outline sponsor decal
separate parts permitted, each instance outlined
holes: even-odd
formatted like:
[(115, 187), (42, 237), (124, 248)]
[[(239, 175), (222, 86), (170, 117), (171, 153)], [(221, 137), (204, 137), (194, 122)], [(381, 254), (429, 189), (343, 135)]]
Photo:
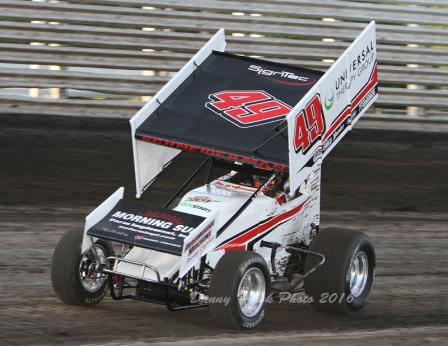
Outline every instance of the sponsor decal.
[(125, 232), (118, 231), (113, 228), (107, 227), (106, 226), (103, 230), (104, 232), (116, 235), (117, 236), (125, 238), (128, 237), (129, 234)]
[(211, 212), (211, 209), (209, 209), (203, 206), (188, 202), (189, 201), (181, 201), (179, 204), (179, 206), (183, 206), (192, 208), (200, 210), (208, 213)]
[(209, 220), (200, 225), (195, 231), (186, 238), (183, 246), (181, 258), (179, 268), (179, 277), (185, 275), (190, 268), (200, 259), (213, 244), (216, 238), (215, 220), (215, 216), (211, 215)]
[(180, 217), (167, 213), (163, 211), (153, 210), (149, 210), (151, 211), (142, 211), (137, 214), (147, 217), (168, 221), (175, 224), (178, 224), (182, 222), (182, 220)]
[(375, 49), (373, 41), (370, 41), (366, 46), (351, 62), (347, 68), (339, 75), (335, 82), (336, 96), (337, 100), (341, 99), (351, 88), (353, 82), (354, 82), (364, 74), (364, 72), (368, 70), (369, 66), (376, 62), (376, 58)]
[(144, 203), (140, 202), (124, 200), (120, 200), (114, 208), (100, 221), (89, 229), (86, 233), (92, 236), (152, 249), (179, 255), (182, 249), (184, 239), (191, 234), (204, 219), (204, 217), (155, 207), (148, 208)]
[(185, 200), (187, 201), (199, 203), (208, 203), (215, 202), (219, 202), (221, 201), (213, 200), (208, 196), (192, 196), (190, 197), (189, 197)]
[(328, 89), (325, 95), (325, 102), (324, 107), (325, 105), (325, 110), (329, 111), (333, 107), (334, 101), (334, 99), (335, 93), (333, 89)]
[(256, 65), (250, 65), (248, 68), (249, 71), (255, 72), (262, 77), (270, 81), (282, 84), (290, 85), (303, 86), (313, 85), (317, 80), (312, 80), (308, 77), (295, 74), (295, 73), (282, 70), (283, 71), (276, 71), (264, 68), (260, 66)]
[[(313, 162), (316, 162), (321, 159), (322, 155), (322, 151), (320, 150), (316, 150), (314, 154), (313, 155)], [(320, 149), (320, 145), (319, 148), (317, 149)]]
[(368, 104), (373, 98), (376, 94), (376, 93), (375, 89), (372, 89), (364, 98), (359, 104), (359, 111), (360, 111), (365, 108)]
[(213, 221), (208, 225), (193, 239), (189, 243), (185, 245), (184, 251), (187, 255), (187, 262), (190, 262), (193, 258), (197, 256), (201, 250), (202, 250), (209, 244), (212, 239), (212, 229), (214, 225), (214, 221)]
[(213, 183), (213, 185), (219, 188), (234, 192), (240, 192), (253, 193), (258, 189), (252, 187), (244, 186), (232, 183), (226, 182), (219, 180), (218, 180)]
[(232, 161), (237, 161), (248, 164), (252, 165), (255, 167), (265, 169), (274, 169), (283, 170), (288, 169), (286, 165), (274, 163), (250, 157), (237, 155), (216, 150), (180, 143), (154, 137), (142, 135), (136, 135), (135, 137), (136, 139), (156, 144), (174, 148), (186, 151), (196, 152), (201, 154), (229, 160)]
[(293, 137), (295, 151), (297, 154), (300, 150), (305, 154), (321, 136), (325, 130), (325, 122), (322, 109), (320, 95), (316, 94), (300, 113), (296, 117), (294, 125), (294, 139)]
[[(140, 214), (135, 214), (124, 212), (118, 210), (111, 216), (109, 220), (110, 222), (126, 226), (132, 226), (137, 228), (141, 230), (153, 231), (157, 231), (163, 233), (167, 235), (171, 235), (176, 234), (173, 232), (180, 232), (185, 234), (189, 234), (195, 227), (189, 227), (181, 224), (182, 220), (178, 219), (176, 223), (159, 219), (154, 218), (146, 217)], [(164, 232), (161, 230), (167, 230)]]
[(245, 128), (262, 125), (281, 120), (289, 113), (291, 107), (268, 93), (260, 90), (261, 91), (223, 91), (214, 93), (209, 95), (209, 101), (205, 105), (208, 109), (217, 114), (238, 127)]

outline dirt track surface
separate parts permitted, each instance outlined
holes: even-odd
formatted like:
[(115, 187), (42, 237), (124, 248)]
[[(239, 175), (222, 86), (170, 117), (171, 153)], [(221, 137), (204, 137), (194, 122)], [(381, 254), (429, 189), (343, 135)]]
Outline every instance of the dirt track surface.
[[(52, 292), (49, 274), (52, 251), (60, 236), (68, 230), (81, 228), (84, 216), (119, 186), (126, 185), (130, 197), (133, 193), (132, 162), (128, 126), (125, 122), (114, 121), (107, 124), (102, 121), (67, 119), (42, 123), (25, 118), (17, 120), (3, 117), (0, 132), (0, 152), (3, 160), (0, 172), (0, 335), (2, 344), (104, 344), (113, 345), (126, 344), (145, 345), (150, 342), (178, 345), (293, 344), (317, 345), (400, 344), (448, 344), (448, 236), (448, 135), (442, 134), (371, 131), (353, 131), (330, 156), (323, 166), (322, 227), (339, 226), (364, 230), (375, 241), (377, 252), (377, 280), (368, 307), (356, 317), (344, 317), (321, 314), (304, 304), (272, 304), (263, 324), (253, 332), (220, 330), (211, 323), (207, 309), (170, 313), (164, 307), (131, 301), (114, 302), (109, 298), (93, 308), (80, 308), (62, 305)], [(155, 189), (153, 197), (157, 201), (166, 196), (163, 189)], [(174, 184), (177, 176), (172, 176), (170, 181)]]

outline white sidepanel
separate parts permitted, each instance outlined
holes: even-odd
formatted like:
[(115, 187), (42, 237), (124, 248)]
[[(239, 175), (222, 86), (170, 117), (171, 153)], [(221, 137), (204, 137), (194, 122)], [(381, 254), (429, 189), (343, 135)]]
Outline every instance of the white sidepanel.
[[(159, 166), (149, 170), (142, 161), (151, 160), (151, 165), (155, 165), (151, 156), (147, 156), (148, 152), (147, 146), (142, 146), (135, 138), (135, 133), (138, 127), (156, 110), (160, 103), (162, 103), (171, 95), (174, 90), (180, 86), (209, 55), (214, 51), (224, 51), (226, 45), (224, 29), (220, 29), (179, 71), (173, 76), (167, 84), (163, 86), (145, 106), (140, 109), (130, 121), (133, 147), (135, 176), (136, 180), (136, 194), (138, 199), (148, 184), (155, 177), (154, 173), (158, 172), (162, 169), (164, 164), (168, 162), (180, 152), (180, 150), (174, 149), (170, 149), (169, 154), (165, 153), (157, 156), (165, 158), (159, 162)], [(151, 149), (150, 152), (154, 153), (155, 151)]]
[(313, 166), (329, 153), (351, 127), (376, 99), (377, 74), (376, 59), (377, 61), (375, 23), (371, 22), (358, 37), (313, 87), (298, 103), (287, 116), (288, 125), (289, 159), (291, 195), (295, 193), (304, 180), (310, 175)]
[(87, 250), (92, 246), (91, 238), (86, 235), (87, 231), (105, 217), (115, 206), (123, 198), (124, 192), (124, 187), (120, 187), (108, 198), (99, 206), (88, 215), (85, 219), (85, 223), (83, 240), (81, 249), (81, 253), (83, 253)]
[[(219, 260), (224, 254), (228, 245), (232, 250), (239, 249), (245, 249), (249, 240), (254, 240), (252, 238), (239, 241), (243, 231), (253, 228), (259, 223), (281, 213), (281, 209), (275, 199), (266, 196), (261, 192), (236, 219), (222, 233), (218, 235), (216, 242), (217, 247), (212, 251), (207, 254), (207, 264), (214, 268)], [(221, 217), (221, 212), (220, 217), (218, 231), (224, 224), (238, 209), (233, 212), (231, 213), (225, 213), (225, 218)], [(269, 257), (264, 258), (269, 262)]]
[(210, 216), (201, 223), (201, 225), (185, 238), (180, 262), (179, 277), (183, 277), (191, 268), (198, 264), (202, 256), (203, 256), (215, 246), (215, 243), (217, 231), (216, 218), (217, 212), (213, 212)]

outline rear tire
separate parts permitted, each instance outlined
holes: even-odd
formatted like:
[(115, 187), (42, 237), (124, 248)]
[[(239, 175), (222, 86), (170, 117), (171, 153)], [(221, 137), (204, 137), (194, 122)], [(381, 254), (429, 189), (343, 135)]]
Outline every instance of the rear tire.
[[(304, 283), (305, 293), (312, 298), (312, 306), (320, 311), (344, 314), (352, 314), (361, 310), (367, 303), (373, 285), (375, 270), (375, 252), (371, 239), (365, 234), (356, 230), (333, 229), (320, 230), (309, 250), (325, 255), (326, 260), (324, 264), (306, 278)], [(318, 262), (314, 256), (307, 256), (305, 263), (305, 271), (309, 270)]]
[(218, 326), (226, 328), (249, 329), (256, 327), (264, 318), (266, 307), (266, 299), (270, 293), (270, 273), (265, 261), (259, 254), (250, 251), (236, 250), (227, 253), (221, 257), (212, 275), (209, 294), (210, 302), (210, 312), (213, 320)]
[[(81, 278), (81, 262), (82, 258), (81, 253), (81, 247), (83, 236), (83, 232), (79, 230), (71, 230), (64, 234), (57, 245), (52, 258), (51, 277), (54, 291), (63, 302), (72, 305), (82, 306), (89, 305), (93, 305), (99, 303), (107, 293), (109, 288), (109, 278), (105, 277)], [(106, 258), (113, 255), (113, 250), (109, 242), (99, 240), (94, 244), (102, 259)], [(91, 249), (84, 255), (90, 258), (95, 258)]]

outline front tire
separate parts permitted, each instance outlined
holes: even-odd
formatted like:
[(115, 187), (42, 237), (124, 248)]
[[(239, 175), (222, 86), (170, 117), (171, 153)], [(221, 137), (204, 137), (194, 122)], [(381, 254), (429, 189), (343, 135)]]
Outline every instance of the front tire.
[[(95, 261), (95, 257), (91, 248), (83, 257), (81, 251), (83, 232), (79, 230), (71, 230), (64, 234), (57, 245), (52, 258), (51, 275), (53, 288), (58, 297), (65, 303), (78, 306), (93, 305), (99, 303), (107, 293), (109, 288), (109, 281), (108, 277), (97, 273), (87, 273), (87, 267), (90, 262)], [(97, 256), (102, 264), (106, 264), (106, 258), (113, 255), (113, 250), (109, 242), (98, 240), (94, 245), (97, 252)]]
[[(356, 230), (334, 229), (326, 229), (320, 231), (311, 245), (310, 250), (324, 255), (326, 259), (324, 264), (306, 278), (304, 283), (305, 293), (312, 298), (312, 305), (319, 311), (343, 314), (352, 314), (360, 311), (367, 303), (373, 285), (375, 270), (375, 252), (371, 239), (365, 234)], [(316, 261), (314, 257), (307, 256), (305, 263), (305, 271), (309, 270), (315, 265)]]
[(266, 299), (269, 295), (270, 291), (270, 273), (265, 261), (259, 254), (250, 251), (236, 250), (227, 253), (221, 257), (213, 273), (210, 286), (209, 297), (210, 312), (213, 320), (218, 326), (226, 328), (249, 329), (256, 327), (264, 318), (266, 307)]

